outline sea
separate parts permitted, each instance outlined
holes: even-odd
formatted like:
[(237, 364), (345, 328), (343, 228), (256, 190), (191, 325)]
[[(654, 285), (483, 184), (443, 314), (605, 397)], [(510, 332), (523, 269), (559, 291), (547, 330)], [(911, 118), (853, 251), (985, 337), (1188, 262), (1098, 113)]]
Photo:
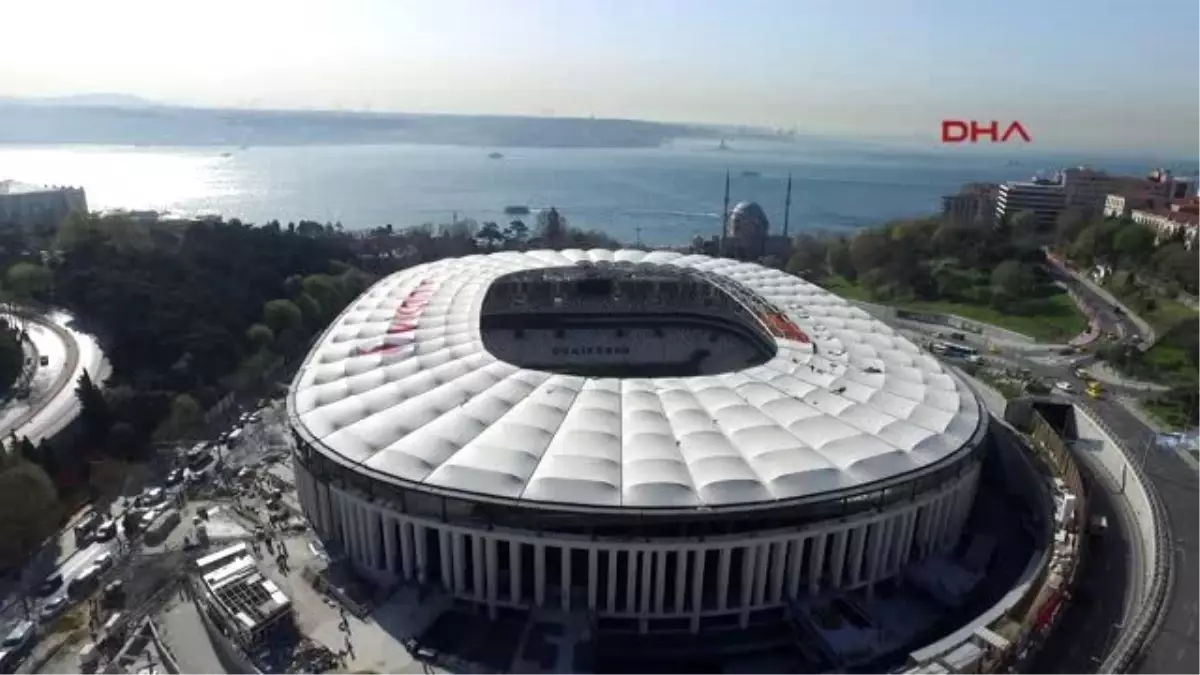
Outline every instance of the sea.
[[(424, 145), (370, 145), (239, 147), (0, 146), (0, 176), (33, 184), (83, 186), (92, 210), (137, 209), (192, 215), (215, 214), (248, 222), (315, 220), (342, 224), (349, 231), (391, 224), (396, 228), (466, 219), (507, 223), (506, 206), (556, 207), (572, 226), (605, 231), (622, 241), (649, 246), (675, 245), (719, 232), (726, 172), (730, 177), (731, 202), (756, 201), (766, 210), (774, 232), (783, 227), (787, 178), (793, 179), (789, 231), (844, 231), (939, 211), (942, 198), (967, 182), (1027, 179), (1038, 173), (1079, 165), (1137, 174), (1168, 164), (1161, 160), (940, 149), (907, 149), (862, 143), (755, 140), (733, 141), (723, 150), (710, 139), (683, 140), (657, 147), (596, 149), (506, 148)], [(1164, 167), (1195, 174), (1195, 162)]]

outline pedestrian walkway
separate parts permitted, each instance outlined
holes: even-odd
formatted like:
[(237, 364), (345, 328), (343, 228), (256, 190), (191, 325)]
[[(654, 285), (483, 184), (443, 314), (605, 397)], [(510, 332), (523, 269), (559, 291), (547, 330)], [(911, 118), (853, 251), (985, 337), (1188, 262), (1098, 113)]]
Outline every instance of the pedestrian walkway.
[[(1118, 397), (1117, 400), (1126, 410), (1143, 424), (1151, 429), (1156, 433), (1168, 433), (1168, 429), (1143, 410), (1137, 400), (1129, 397)], [(1172, 448), (1163, 451), (1173, 452), (1194, 471), (1200, 472), (1200, 462), (1195, 455), (1182, 448)]]
[(171, 651), (183, 673), (223, 673), (227, 672), (218, 657), (199, 614), (199, 610), (190, 599), (175, 599), (166, 610), (159, 614), (158, 625), (161, 637)]
[(1167, 386), (1126, 377), (1118, 372), (1107, 363), (1098, 361), (1087, 366), (1083, 369), (1096, 380), (1103, 383), (1127, 389), (1131, 389), (1149, 392), (1163, 392), (1169, 390)]

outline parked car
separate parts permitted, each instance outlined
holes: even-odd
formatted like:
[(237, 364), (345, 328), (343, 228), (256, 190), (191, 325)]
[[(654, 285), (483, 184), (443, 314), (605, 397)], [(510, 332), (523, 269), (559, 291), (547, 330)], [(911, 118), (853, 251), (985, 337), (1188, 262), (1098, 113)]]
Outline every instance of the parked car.
[(46, 577), (38, 587), (38, 595), (41, 597), (47, 597), (51, 595), (63, 586), (63, 579), (61, 572), (55, 571)]
[(12, 628), (0, 644), (0, 672), (15, 672), (16, 668), (32, 649), (36, 639), (36, 626), (33, 622), (26, 620), (18, 623)]
[(43, 602), (39, 613), (39, 617), (42, 622), (49, 622), (61, 614), (66, 606), (66, 597), (62, 595), (57, 595)]
[(117, 533), (117, 525), (115, 521), (110, 519), (105, 521), (98, 526), (95, 531), (94, 537), (96, 541), (103, 542), (108, 541), (115, 537)]
[(114, 564), (114, 557), (112, 553), (108, 551), (105, 551), (97, 556), (94, 560), (94, 565), (102, 572), (107, 570)]

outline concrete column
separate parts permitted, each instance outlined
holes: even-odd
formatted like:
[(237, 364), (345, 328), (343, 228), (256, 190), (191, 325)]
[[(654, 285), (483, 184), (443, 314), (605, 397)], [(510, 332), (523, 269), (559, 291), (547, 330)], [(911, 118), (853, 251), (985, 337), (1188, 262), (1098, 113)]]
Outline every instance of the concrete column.
[(924, 521), (920, 541), (920, 550), (922, 559), (930, 555), (932, 542), (935, 536), (936, 526), (940, 512), (940, 500), (932, 500), (925, 508), (923, 516)]
[(621, 550), (613, 548), (606, 551), (607, 561), (606, 611), (611, 613), (617, 611), (617, 594), (618, 566), (621, 554)]
[(355, 561), (361, 564), (365, 561), (367, 556), (365, 542), (362, 525), (362, 509), (355, 500), (347, 500), (347, 511), (349, 515), (350, 532)]
[(368, 506), (365, 510), (366, 514), (365, 523), (369, 545), (371, 569), (376, 570), (381, 569), (384, 556), (383, 551), (384, 545), (381, 523), (382, 515), (376, 508)]
[(490, 619), (495, 620), (497, 616), (497, 605), (499, 574), (497, 544), (496, 539), (488, 537), (485, 541), (486, 583), (486, 595)]
[(769, 567), (771, 560), (771, 544), (761, 544), (757, 547), (756, 560), (756, 568), (754, 578), (754, 588), (752, 596), (752, 605), (757, 606), (761, 606), (765, 602), (769, 580)]
[(828, 538), (828, 533), (822, 533), (815, 536), (809, 558), (809, 578), (808, 591), (810, 596), (816, 596), (820, 591), (820, 582), (824, 564), (826, 547)]
[(597, 608), (598, 585), (598, 577), (599, 573), (598, 566), (599, 552), (597, 548), (593, 547), (588, 549), (587, 584), (587, 605), (589, 610), (593, 611)]
[(750, 608), (753, 597), (755, 573), (757, 568), (758, 546), (751, 545), (744, 548), (741, 568), (741, 590), (739, 606), (740, 611), (739, 618), (739, 626), (744, 630), (748, 625)]
[(867, 595), (868, 601), (873, 600), (874, 583), (878, 577), (880, 568), (886, 554), (890, 541), (891, 519), (873, 523), (870, 538), (870, 551), (867, 564)]
[(415, 544), (414, 539), (413, 524), (406, 520), (398, 520), (399, 531), (400, 555), (402, 571), (402, 575), (405, 580), (411, 580), (414, 575), (414, 552)]
[(561, 553), (561, 579), (560, 583), (561, 593), (561, 606), (564, 611), (570, 611), (571, 607), (571, 597), (572, 575), (571, 565), (572, 559), (572, 548), (565, 546), (560, 549)]
[(954, 492), (942, 497), (942, 517), (937, 526), (937, 537), (934, 538), (934, 544), (938, 551), (945, 551), (949, 549), (950, 539), (950, 522), (954, 517)]
[(685, 549), (681, 549), (676, 552), (675, 582), (674, 601), (674, 613), (681, 614), (685, 611), (685, 602), (686, 598), (688, 562), (689, 552)]
[(869, 525), (859, 523), (852, 532), (850, 540), (850, 551), (848, 560), (849, 564), (849, 577), (851, 586), (855, 586), (861, 581), (864, 562), (865, 543)]
[(458, 532), (451, 533), (452, 543), (452, 560), (454, 591), (456, 595), (464, 595), (466, 591), (466, 569), (467, 565), (466, 554), (466, 535)]
[(723, 547), (719, 551), (717, 578), (717, 607), (719, 611), (728, 609), (729, 579), (731, 563), (732, 549), (728, 547)]
[(428, 581), (428, 573), (427, 569), (428, 559), (428, 551), (426, 530), (425, 526), (414, 523), (412, 525), (415, 547), (415, 563), (418, 582), (423, 584)]
[(546, 573), (545, 566), (545, 545), (540, 543), (534, 545), (534, 572), (535, 580), (534, 597), (536, 606), (541, 608), (544, 604), (545, 596)]
[(317, 484), (318, 498), (318, 507), (310, 520), (313, 520), (319, 531), (324, 537), (330, 539), (334, 538), (334, 531), (333, 520), (331, 516), (330, 500), (328, 487), (323, 484)]
[(843, 582), (845, 578), (845, 566), (848, 536), (847, 531), (843, 529), (834, 533), (832, 542), (833, 546), (832, 554), (830, 562), (831, 568), (830, 570), (831, 584), (834, 589), (839, 589), (843, 586)]
[(625, 611), (631, 613), (637, 613), (637, 597), (638, 573), (639, 555), (640, 551), (636, 549), (629, 549), (627, 553), (628, 557), (628, 564), (626, 572), (626, 592)]
[(785, 574), (788, 570), (787, 562), (789, 547), (795, 548), (796, 541), (781, 541), (771, 544), (772, 554), (770, 577), (770, 583), (768, 589), (767, 597), (771, 603), (777, 603), (781, 601), (784, 592)]
[(335, 499), (335, 508), (338, 518), (340, 539), (345, 553), (352, 559), (355, 557), (355, 539), (353, 536), (353, 531), (350, 525), (350, 507), (348, 501), (336, 493), (334, 493)]
[(402, 577), (402, 574), (398, 574), (400, 566), (397, 562), (397, 521), (389, 516), (381, 513), (384, 539), (385, 568), (388, 573), (396, 577)]
[(896, 535), (893, 540), (893, 546), (889, 557), (888, 566), (885, 568), (888, 573), (896, 572), (902, 564), (905, 547), (907, 539), (907, 535), (912, 519), (912, 511), (901, 516), (898, 521), (898, 527)]
[(805, 549), (805, 538), (788, 541), (785, 549), (787, 562), (786, 573), (786, 598), (795, 599), (798, 595), (803, 575), (803, 556)]
[(480, 535), (476, 535), (471, 538), (472, 564), (472, 595), (480, 600), (485, 600), (487, 596), (486, 591), (486, 565), (484, 548), (485, 546), (484, 538)]
[(691, 623), (691, 632), (695, 633), (699, 632), (700, 615), (704, 607), (704, 582), (706, 555), (706, 549), (700, 548), (693, 552), (691, 603), (692, 616)]
[(643, 550), (640, 555), (641, 560), (640, 565), (641, 576), (640, 593), (640, 616), (644, 618), (650, 614), (651, 610), (651, 601), (653, 593), (654, 552), (651, 550)]
[(454, 588), (452, 569), (453, 569), (453, 548), (451, 544), (451, 536), (448, 530), (440, 529), (438, 532), (441, 585), (448, 591), (453, 592)]
[(911, 556), (913, 542), (917, 524), (917, 510), (915, 509), (909, 512), (903, 535), (901, 539), (900, 549), (900, 553), (897, 564), (897, 570), (907, 564)]
[(667, 561), (667, 550), (659, 550), (653, 553), (656, 560), (656, 570), (654, 576), (654, 612), (661, 615), (665, 610), (665, 596), (667, 585), (666, 581)]
[(520, 605), (522, 601), (522, 568), (523, 558), (522, 556), (524, 544), (518, 541), (509, 541), (509, 548), (510, 600), (515, 604)]

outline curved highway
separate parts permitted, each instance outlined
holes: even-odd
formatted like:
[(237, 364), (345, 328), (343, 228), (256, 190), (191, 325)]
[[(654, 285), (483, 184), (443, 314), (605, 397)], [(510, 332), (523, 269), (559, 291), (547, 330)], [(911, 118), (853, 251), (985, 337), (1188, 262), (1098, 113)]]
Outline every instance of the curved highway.
[[(97, 384), (103, 382), (109, 373), (109, 366), (95, 338), (70, 328), (72, 317), (65, 312), (55, 311), (40, 317), (24, 317), (28, 327), (27, 333), (38, 358), (46, 357), (47, 365), (38, 367), (30, 383), (29, 395), (23, 399), (10, 401), (0, 412), (0, 436), (6, 437), (13, 433), (20, 437), (27, 437), (35, 444), (45, 438), (51, 438), (64, 429), (79, 413), (79, 402), (75, 392), (75, 385), (86, 370)], [(10, 314), (0, 314), (0, 317), (16, 322), (17, 318)]]
[[(1200, 539), (1200, 477), (1193, 465), (1175, 451), (1153, 449), (1152, 444), (1156, 433), (1114, 398), (1098, 400), (1055, 392), (1093, 411), (1135, 455), (1130, 461), (1141, 463), (1163, 504), (1174, 540), (1174, 585), (1167, 599), (1165, 620), (1159, 632), (1150, 638), (1135, 669), (1139, 673), (1197, 672), (1200, 653), (1197, 637), (1200, 626), (1200, 604), (1197, 600), (1200, 584), (1198, 543)], [(1069, 382), (1082, 391), (1083, 383), (1073, 372), (1076, 362), (1093, 360), (1091, 355), (1057, 353), (1060, 349), (1041, 345), (1012, 346), (1005, 349), (1003, 355), (984, 355), (984, 360), (994, 365), (1022, 367), (1043, 378)], [(1106, 304), (1104, 300), (1080, 283), (1075, 288), (1091, 307), (1101, 330), (1135, 342), (1142, 338), (1132, 321)], [(900, 330), (912, 337), (927, 339), (947, 328), (930, 324), (917, 327), (907, 322)], [(1057, 651), (1059, 657), (1073, 661), (1085, 654), (1088, 644), (1077, 651), (1066, 645), (1052, 651), (1039, 663), (1047, 665)], [(1121, 565), (1121, 560), (1103, 561), (1096, 587), (1104, 586), (1106, 574), (1121, 575), (1109, 565)], [(1078, 614), (1099, 615), (1099, 606), (1088, 607), (1085, 601)], [(968, 333), (963, 337), (985, 350), (986, 346), (979, 337)], [(1099, 643), (1109, 642), (1112, 636), (1094, 636)], [(1107, 386), (1111, 390), (1121, 391), (1126, 388)], [(1098, 631), (1108, 630), (1108, 626), (1098, 626)], [(1105, 556), (1117, 554), (1106, 550)], [(1127, 389), (1131, 393), (1146, 393)]]

